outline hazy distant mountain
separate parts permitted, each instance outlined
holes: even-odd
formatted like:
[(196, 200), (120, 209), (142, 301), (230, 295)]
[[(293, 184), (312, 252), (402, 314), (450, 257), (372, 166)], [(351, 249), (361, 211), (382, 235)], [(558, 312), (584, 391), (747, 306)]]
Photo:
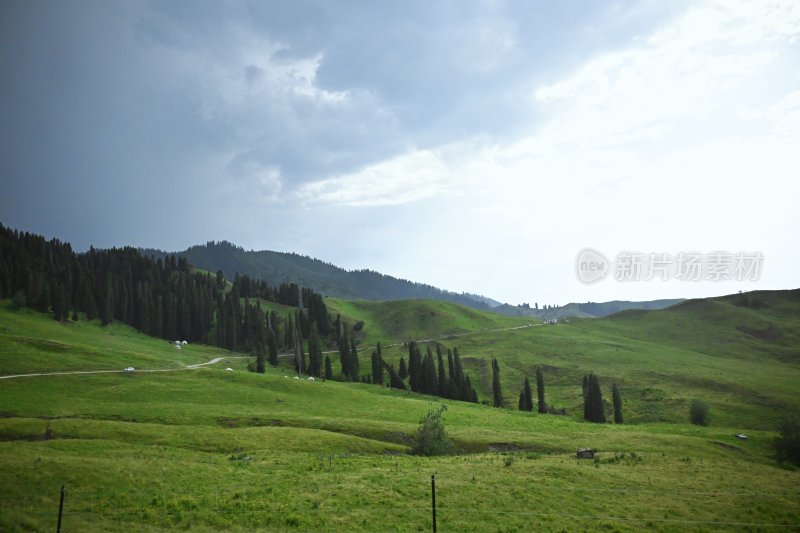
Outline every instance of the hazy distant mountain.
[(622, 301), (575, 303), (570, 303), (564, 306), (545, 309), (536, 309), (528, 307), (505, 304), (491, 309), (496, 312), (511, 316), (536, 317), (544, 320), (559, 319), (570, 317), (601, 318), (625, 310), (633, 309), (648, 310), (654, 310), (663, 309), (685, 301), (684, 299), (664, 299), (660, 300), (634, 302), (628, 301)]
[(186, 258), (193, 267), (214, 272), (221, 270), (227, 279), (232, 279), (237, 273), (264, 280), (272, 286), (285, 282), (293, 282), (327, 296), (354, 299), (377, 300), (425, 299), (443, 300), (480, 309), (488, 309), (501, 305), (496, 301), (480, 295), (450, 292), (428, 285), (397, 278), (369, 270), (358, 270), (348, 271), (326, 262), (297, 254), (271, 251), (247, 251), (226, 241), (194, 246), (182, 252), (167, 252), (151, 249), (142, 249), (141, 253), (158, 258), (173, 254)]

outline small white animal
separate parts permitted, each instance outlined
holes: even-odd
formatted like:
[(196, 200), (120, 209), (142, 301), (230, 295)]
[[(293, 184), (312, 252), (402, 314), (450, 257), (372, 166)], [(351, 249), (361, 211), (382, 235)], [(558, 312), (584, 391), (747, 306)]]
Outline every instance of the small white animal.
[(296, 380), (299, 380), (299, 377), (298, 376), (294, 376), (295, 381)]
[(316, 379), (312, 376), (309, 376), (307, 379), (307, 381), (312, 382), (316, 381), (314, 380)]
[(233, 371), (233, 369), (229, 367), (224, 370), (228, 371)]

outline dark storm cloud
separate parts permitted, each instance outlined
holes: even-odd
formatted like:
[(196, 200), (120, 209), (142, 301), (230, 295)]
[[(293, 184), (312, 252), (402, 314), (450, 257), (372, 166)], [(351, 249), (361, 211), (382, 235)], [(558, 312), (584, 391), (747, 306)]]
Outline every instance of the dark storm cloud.
[[(0, 220), (45, 233), (71, 237), (79, 245), (154, 244), (153, 237), (175, 244), (204, 240), (215, 227), (234, 227), (243, 220), (238, 203), (291, 201), (291, 192), (303, 183), (353, 171), (415, 148), (435, 147), (464, 138), (507, 136), (530, 124), (536, 110), (527, 103), (538, 79), (551, 69), (564, 69), (594, 49), (629, 37), (631, 27), (646, 26), (657, 10), (610, 9), (590, 3), (414, 2), (157, 2), (147, 3), (111, 2), (5, 2), (0, 12), (0, 183), (3, 189)], [(595, 33), (591, 24), (599, 18), (606, 19), (604, 35)]]

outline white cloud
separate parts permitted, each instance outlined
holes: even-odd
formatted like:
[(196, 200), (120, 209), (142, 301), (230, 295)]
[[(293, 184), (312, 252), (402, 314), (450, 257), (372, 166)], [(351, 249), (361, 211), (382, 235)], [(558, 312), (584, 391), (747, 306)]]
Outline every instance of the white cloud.
[[(694, 6), (650, 37), (621, 50), (599, 55), (562, 79), (538, 88), (531, 102), (543, 110), (547, 121), (527, 135), (506, 143), (456, 143), (444, 149), (412, 153), (348, 176), (318, 183), (303, 192), (317, 201), (351, 205), (408, 202), (437, 195), (461, 195), (458, 202), (441, 201), (442, 212), (426, 215), (417, 243), (420, 254), (448, 257), (471, 268), (454, 270), (450, 264), (409, 263), (393, 270), (400, 275), (458, 289), (482, 286), (485, 293), (500, 299), (557, 302), (628, 298), (678, 297), (727, 290), (720, 285), (606, 283), (589, 288), (577, 284), (571, 267), (576, 251), (592, 245), (610, 254), (637, 247), (646, 252), (725, 249), (764, 252), (770, 262), (761, 287), (784, 288), (800, 283), (794, 268), (800, 257), (790, 242), (800, 221), (794, 204), (800, 193), (795, 171), (800, 165), (800, 93), (796, 77), (787, 81), (782, 68), (797, 59), (796, 37), (800, 34), (800, 2), (711, 2)], [(447, 221), (458, 219), (458, 233)]]
[(415, 151), (369, 167), (352, 174), (312, 182), (301, 187), (297, 192), (298, 198), (305, 203), (330, 203), (347, 206), (380, 206), (401, 204), (431, 197), (442, 193), (451, 181), (450, 171), (438, 154), (431, 151)]

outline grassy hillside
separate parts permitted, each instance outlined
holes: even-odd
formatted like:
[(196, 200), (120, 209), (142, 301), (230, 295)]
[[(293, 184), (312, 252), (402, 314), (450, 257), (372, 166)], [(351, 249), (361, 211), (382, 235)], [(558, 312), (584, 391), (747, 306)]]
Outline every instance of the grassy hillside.
[[(326, 303), (329, 313), (333, 315), (339, 314), (352, 326), (361, 320), (364, 324), (359, 333), (363, 346), (373, 346), (377, 341), (386, 344), (424, 339), (439, 338), (471, 332), (476, 332), (527, 325), (532, 323), (532, 319), (523, 319), (516, 317), (507, 317), (490, 312), (477, 310), (452, 303), (427, 300), (410, 300), (375, 302), (346, 300), (327, 298)], [(533, 319), (536, 324), (540, 321)]]
[[(0, 305), (0, 374), (74, 368), (177, 368), (176, 372), (57, 375), (0, 380), (0, 531), (51, 530), (61, 484), (67, 487), (65, 531), (173, 530), (229, 531), (414, 531), (430, 529), (430, 474), (437, 474), (438, 525), (441, 531), (704, 530), (791, 529), (800, 524), (800, 471), (780, 469), (771, 458), (771, 428), (781, 409), (797, 409), (797, 291), (699, 301), (658, 312), (628, 312), (601, 320), (573, 320), (566, 324), (508, 329), (528, 322), (435, 302), (351, 302), (330, 299), (329, 307), (352, 320), (363, 319), (366, 339), (388, 341), (472, 333), (441, 342), (459, 346), (468, 367), (488, 394), (487, 359), (500, 358), (506, 396), (514, 404), (521, 377), (544, 364), (549, 400), (576, 413), (582, 373), (590, 368), (600, 375), (605, 389), (612, 380), (622, 385), (627, 420), (640, 423), (619, 426), (582, 423), (571, 416), (539, 415), (443, 400), (363, 384), (294, 380), (285, 365), (261, 375), (245, 372), (248, 359), (205, 346), (190, 345), (180, 351), (125, 327), (84, 322), (61, 324), (32, 311), (10, 311), (7, 300)], [(444, 421), (461, 454), (442, 458), (423, 458), (406, 455), (421, 416), (440, 402), (448, 406)], [(685, 424), (687, 402), (697, 396), (712, 403), (712, 426), (705, 428)], [(597, 462), (575, 460), (574, 449), (589, 446), (600, 451)], [(188, 370), (186, 365), (224, 356), (219, 364)], [(390, 359), (404, 352), (400, 346), (384, 351)], [(746, 430), (748, 442), (733, 437)], [(676, 423), (646, 423), (659, 418)]]
[[(60, 485), (67, 485), (65, 531), (161, 531), (175, 529), (249, 531), (414, 531), (430, 529), (430, 475), (436, 473), (439, 530), (517, 531), (739, 529), (797, 525), (800, 521), (800, 472), (779, 469), (770, 458), (771, 432), (752, 431), (746, 443), (732, 437), (738, 428), (719, 426), (700, 428), (683, 424), (593, 425), (558, 416), (540, 415), (447, 401), (446, 425), (462, 454), (441, 458), (420, 458), (405, 454), (420, 417), (440, 400), (362, 384), (298, 381), (280, 367), (261, 375), (244, 372), (247, 359), (228, 359), (216, 366), (165, 373), (42, 376), (0, 381), (0, 469), (0, 531), (53, 529)], [(4, 342), (11, 336), (29, 338), (26, 370), (61, 367), (65, 360), (85, 351), (106, 354), (118, 368), (134, 354), (149, 355), (157, 368), (189, 363), (189, 352), (178, 352), (123, 328), (101, 328), (96, 324), (62, 325), (35, 313), (4, 310), (0, 313)], [(574, 460), (574, 448), (588, 446), (600, 450), (598, 462)], [(538, 327), (510, 334), (555, 335), (567, 329)], [(196, 346), (198, 361), (219, 355), (217, 350)], [(50, 351), (47, 340), (60, 342), (64, 351)], [(7, 359), (7, 343), (3, 345), (3, 375)]]
[[(697, 397), (711, 402), (713, 423), (749, 428), (770, 429), (788, 412), (800, 412), (800, 398), (796, 384), (800, 382), (800, 290), (753, 293), (705, 300), (694, 300), (660, 311), (627, 311), (602, 319), (574, 319), (553, 325), (472, 334), (448, 339), (449, 332), (470, 330), (475, 331), (528, 324), (525, 319), (491, 322), (479, 313), (470, 318), (472, 311), (457, 307), (446, 309), (436, 302), (392, 302), (381, 304), (331, 300), (329, 305), (354, 320), (365, 320), (365, 358), (376, 340), (386, 345), (409, 339), (439, 338), (444, 347), (458, 347), (482, 398), (491, 398), (491, 358), (498, 357), (507, 405), (514, 408), (524, 376), (533, 378), (537, 365), (544, 369), (548, 402), (579, 418), (582, 412), (581, 376), (592, 371), (600, 377), (610, 414), (610, 385), (615, 382), (622, 389), (626, 419), (631, 422), (686, 421), (689, 403)], [(384, 349), (384, 357), (395, 365), (407, 349), (401, 345)], [(751, 298), (747, 306), (743, 298)]]
[(196, 344), (188, 345), (177, 351), (170, 342), (146, 336), (123, 324), (114, 323), (104, 328), (100, 328), (97, 321), (89, 322), (83, 317), (77, 322), (58, 323), (49, 317), (28, 309), (11, 312), (8, 300), (0, 300), (0, 375), (45, 371), (121, 369), (127, 367), (168, 368), (207, 361), (225, 354), (222, 349)]

